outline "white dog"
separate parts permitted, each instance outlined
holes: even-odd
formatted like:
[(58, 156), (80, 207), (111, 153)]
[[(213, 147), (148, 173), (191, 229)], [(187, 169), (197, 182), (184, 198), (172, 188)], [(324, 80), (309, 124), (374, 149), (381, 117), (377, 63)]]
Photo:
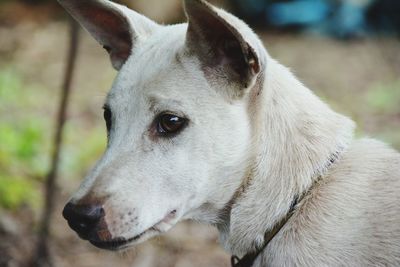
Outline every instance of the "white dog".
[(188, 24), (162, 26), (123, 6), (104, 0), (60, 0), (61, 4), (78, 20), (109, 53), (113, 66), (120, 71), (104, 105), (104, 115), (108, 130), (108, 146), (103, 156), (64, 209), (64, 215), (73, 229), (83, 238), (100, 248), (124, 249), (168, 230), (181, 220), (192, 219), (215, 225), (219, 228), (221, 242), (228, 251), (237, 256), (233, 260), (234, 266), (400, 266), (400, 154), (378, 141), (353, 138), (353, 121), (334, 112), (291, 74), (289, 70), (270, 57), (257, 37), (247, 25), (235, 17), (200, 0), (184, 0)]

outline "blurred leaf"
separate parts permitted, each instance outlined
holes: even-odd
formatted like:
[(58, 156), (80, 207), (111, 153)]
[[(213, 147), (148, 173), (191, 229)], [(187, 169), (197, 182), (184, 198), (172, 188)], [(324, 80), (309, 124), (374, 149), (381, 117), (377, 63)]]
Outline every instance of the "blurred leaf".
[[(3, 115), (0, 121), (0, 206), (5, 208), (14, 209), (25, 203), (34, 206), (39, 196), (39, 186), (33, 182), (35, 178), (44, 176), (48, 166), (48, 147), (45, 136), (47, 133), (45, 125), (45, 119), (39, 116), (35, 116), (35, 112), (26, 112), (26, 107), (32, 103), (28, 99), (35, 99), (37, 91), (33, 90), (25, 85), (21, 77), (11, 68), (0, 69), (0, 111)], [(14, 113), (15, 110), (20, 112)]]
[(42, 134), (43, 129), (40, 123), (30, 123), (22, 124), (22, 126), (16, 126), (6, 122), (0, 122), (0, 167), (7, 170), (8, 173), (17, 173), (20, 175), (27, 174), (31, 176), (40, 176), (44, 174), (45, 169), (43, 166), (47, 167), (47, 164), (43, 164), (43, 161), (39, 166), (37, 163), (38, 158), (45, 152), (42, 146), (44, 141)]
[(0, 174), (0, 206), (9, 209), (15, 209), (19, 208), (23, 204), (28, 204), (34, 207), (38, 201), (39, 197), (39, 193), (34, 185), (29, 181), (25, 179), (17, 177), (3, 176), (5, 175)]

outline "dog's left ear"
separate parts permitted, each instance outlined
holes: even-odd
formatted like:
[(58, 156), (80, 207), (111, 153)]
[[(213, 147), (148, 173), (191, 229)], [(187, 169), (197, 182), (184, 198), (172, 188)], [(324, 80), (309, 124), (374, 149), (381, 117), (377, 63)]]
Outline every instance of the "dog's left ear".
[(186, 39), (187, 45), (190, 51), (197, 55), (206, 72), (213, 73), (218, 77), (226, 78), (229, 84), (232, 80), (237, 83), (241, 89), (250, 88), (254, 83), (257, 75), (260, 71), (260, 64), (259, 59), (255, 50), (232, 23), (246, 25), (225, 12), (214, 7), (202, 0), (185, 0), (185, 9), (188, 20), (188, 29)]
[(151, 20), (141, 15), (126, 7), (107, 0), (58, 0), (61, 5), (102, 45), (109, 53), (112, 64), (115, 69), (119, 70), (131, 54), (132, 50), (137, 42), (145, 39), (152, 34), (152, 32), (160, 26)]

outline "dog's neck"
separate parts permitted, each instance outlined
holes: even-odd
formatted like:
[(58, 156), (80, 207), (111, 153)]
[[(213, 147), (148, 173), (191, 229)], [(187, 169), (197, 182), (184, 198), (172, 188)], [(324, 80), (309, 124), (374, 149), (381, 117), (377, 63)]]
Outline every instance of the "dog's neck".
[(334, 112), (308, 89), (301, 84), (287, 69), (270, 58), (263, 75), (262, 91), (249, 96), (249, 112), (252, 124), (253, 146), (254, 155), (244, 182), (243, 188), (236, 194), (222, 223), (218, 226), (220, 233), (221, 241), (227, 250), (236, 255), (241, 256), (262, 246), (265, 232), (269, 230), (287, 214), (294, 199), (306, 191), (317, 177), (324, 173), (337, 153), (345, 150), (352, 138), (353, 132), (353, 122), (347, 118)]

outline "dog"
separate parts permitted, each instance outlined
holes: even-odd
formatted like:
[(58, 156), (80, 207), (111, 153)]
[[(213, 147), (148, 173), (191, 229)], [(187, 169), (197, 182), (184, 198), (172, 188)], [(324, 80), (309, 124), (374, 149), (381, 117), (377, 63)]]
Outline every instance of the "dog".
[(269, 55), (257, 35), (243, 22), (234, 16), (201, 0), (183, 0), (188, 23), (163, 26), (121, 5), (105, 0), (59, 0), (62, 6), (108, 51), (113, 67), (119, 71), (104, 104), (104, 114), (108, 135), (108, 148), (62, 211), (70, 226), (82, 238), (103, 249), (122, 250), (167, 231), (180, 221), (189, 219), (215, 225), (220, 233), (220, 242), (233, 255), (232, 266), (400, 266), (400, 154), (380, 141), (366, 138), (358, 139), (353, 138), (354, 123), (348, 118), (335, 112), (295, 78), (293, 74)]

